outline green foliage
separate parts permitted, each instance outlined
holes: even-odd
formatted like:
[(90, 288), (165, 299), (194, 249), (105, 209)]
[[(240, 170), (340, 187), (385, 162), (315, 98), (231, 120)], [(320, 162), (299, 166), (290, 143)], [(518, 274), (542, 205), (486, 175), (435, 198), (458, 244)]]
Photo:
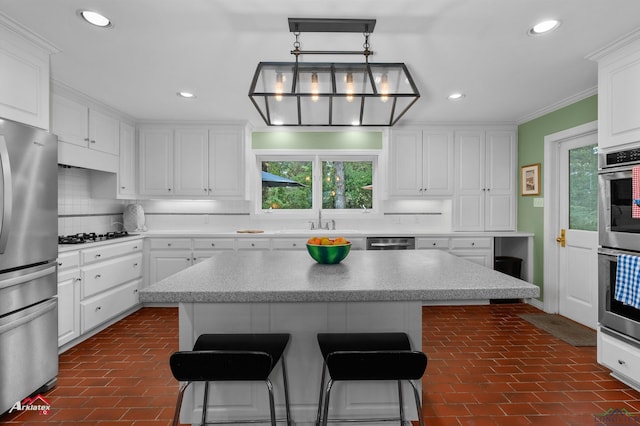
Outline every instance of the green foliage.
[(569, 162), (570, 166), (569, 175), (569, 193), (570, 203), (569, 222), (570, 229), (593, 231), (597, 231), (597, 211), (598, 193), (597, 170), (597, 158), (596, 145), (591, 145), (585, 147), (573, 149), (569, 151)]
[[(322, 209), (358, 209), (362, 207), (372, 208), (373, 191), (370, 186), (372, 182), (373, 166), (372, 161), (322, 161)], [(262, 163), (262, 170), (297, 182), (305, 186), (262, 187), (262, 209), (312, 209), (313, 170), (312, 161), (270, 161)]]

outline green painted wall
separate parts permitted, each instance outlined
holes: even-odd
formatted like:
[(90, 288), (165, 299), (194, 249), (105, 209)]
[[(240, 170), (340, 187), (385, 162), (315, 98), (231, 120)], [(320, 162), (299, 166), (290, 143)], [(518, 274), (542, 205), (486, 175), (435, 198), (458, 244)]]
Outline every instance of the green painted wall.
[[(551, 134), (597, 120), (597, 94), (590, 97), (525, 123), (518, 126), (518, 158), (519, 166), (541, 163), (541, 182), (544, 182), (544, 137)], [(543, 183), (540, 196), (520, 196), (518, 200), (518, 231), (535, 233), (534, 242), (534, 267), (533, 282), (541, 288), (541, 299), (543, 290), (544, 264), (543, 232), (544, 208), (533, 207), (534, 198), (544, 197)]]
[(280, 132), (252, 132), (252, 149), (289, 149), (293, 150), (308, 149), (326, 149), (335, 150), (346, 149), (350, 150), (373, 149), (382, 149), (383, 134), (379, 131), (369, 131), (313, 132), (278, 131)]

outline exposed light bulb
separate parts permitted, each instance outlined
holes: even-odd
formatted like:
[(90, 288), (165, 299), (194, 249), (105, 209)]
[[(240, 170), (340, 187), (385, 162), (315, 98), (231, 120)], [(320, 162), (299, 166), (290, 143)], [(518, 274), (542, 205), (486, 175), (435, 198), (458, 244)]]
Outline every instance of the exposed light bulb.
[(312, 101), (317, 102), (319, 98), (319, 89), (318, 74), (314, 72), (311, 76), (311, 88), (312, 98), (311, 96)]
[(281, 101), (282, 99), (282, 94), (284, 90), (284, 81), (285, 79), (283, 74), (281, 73), (277, 73), (276, 77), (275, 88), (275, 94), (276, 92), (275, 99), (277, 101)]
[(381, 77), (380, 86), (380, 91), (381, 95), (380, 100), (383, 102), (387, 102), (389, 98), (389, 85), (388, 76), (385, 72)]
[(353, 74), (351, 73), (347, 73), (345, 77), (346, 85), (346, 91), (347, 95), (346, 98), (347, 102), (352, 102), (354, 98), (353, 94), (355, 92), (353, 80)]

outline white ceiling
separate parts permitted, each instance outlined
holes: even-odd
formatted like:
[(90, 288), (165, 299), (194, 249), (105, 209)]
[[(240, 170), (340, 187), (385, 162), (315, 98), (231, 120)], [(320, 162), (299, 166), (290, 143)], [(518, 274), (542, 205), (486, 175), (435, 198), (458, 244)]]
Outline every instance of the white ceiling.
[[(294, 61), (290, 53), (294, 39), (288, 28), (287, 17), (356, 18), (376, 18), (377, 25), (370, 39), (374, 62), (405, 62), (413, 75), (422, 96), (402, 120), (413, 122), (517, 122), (548, 107), (593, 90), (597, 83), (597, 64), (584, 57), (640, 27), (640, 0), (140, 0), (0, 0), (0, 11), (42, 36), (62, 50), (51, 59), (52, 78), (139, 120), (185, 120), (210, 121), (249, 120), (259, 126), (264, 124), (248, 97), (249, 84), (259, 61)], [(322, 34), (302, 33), (302, 50), (361, 50), (364, 39), (360, 34)], [(96, 10), (108, 16), (115, 23), (112, 29), (99, 29), (85, 23), (75, 14), (78, 9)], [(560, 19), (563, 25), (555, 32), (543, 37), (527, 36), (529, 26), (546, 17)], [(361, 61), (359, 57), (306, 56), (302, 61)], [(452, 102), (445, 99), (451, 91), (463, 91), (467, 96), (462, 101)], [(179, 99), (175, 93), (180, 90), (194, 91), (198, 98), (191, 100)]]

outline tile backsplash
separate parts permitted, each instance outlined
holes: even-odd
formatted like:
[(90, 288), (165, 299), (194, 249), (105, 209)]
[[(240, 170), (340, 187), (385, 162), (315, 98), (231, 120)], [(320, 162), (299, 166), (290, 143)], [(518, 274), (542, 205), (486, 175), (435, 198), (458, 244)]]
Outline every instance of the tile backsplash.
[(83, 232), (91, 232), (102, 233), (122, 229), (122, 213), (124, 206), (124, 201), (113, 199), (91, 198), (91, 171), (86, 169), (58, 165), (58, 235), (68, 235)]

